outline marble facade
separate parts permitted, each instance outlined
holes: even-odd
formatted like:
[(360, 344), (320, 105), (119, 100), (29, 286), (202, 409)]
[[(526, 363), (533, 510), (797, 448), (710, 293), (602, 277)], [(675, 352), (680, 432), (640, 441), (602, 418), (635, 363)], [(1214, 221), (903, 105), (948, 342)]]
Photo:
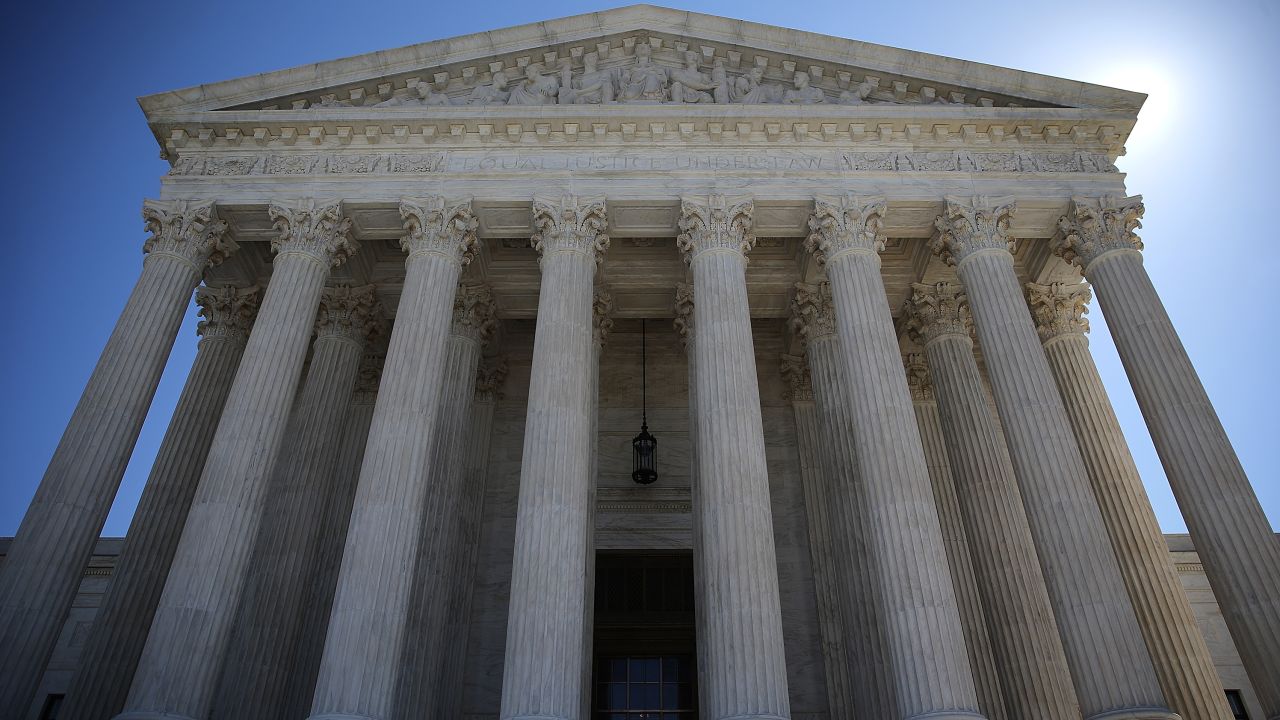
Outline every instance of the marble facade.
[[(631, 6), (149, 96), (139, 101), (171, 169), (143, 213), (151, 236), (140, 280), (0, 569), (0, 719), (39, 720), (57, 695), (63, 720), (590, 719), (596, 552), (681, 553), (693, 556), (699, 716), (723, 720), (954, 719), (1231, 720), (1225, 690), (1239, 690), (1252, 718), (1280, 719), (1280, 547), (1143, 268), (1137, 233), (1144, 208), (1114, 164), (1135, 124), (1142, 94), (830, 37), (648, 6)], [(74, 608), (95, 543), (192, 291), (205, 319), (195, 367), (96, 617)], [(1088, 282), (1099, 298), (1200, 557), (1169, 556), (1086, 346)], [(658, 484), (635, 486), (629, 458), (642, 404), (660, 444)], [(647, 399), (638, 386), (641, 320), (648, 340)], [(73, 674), (66, 644), (86, 647)]]

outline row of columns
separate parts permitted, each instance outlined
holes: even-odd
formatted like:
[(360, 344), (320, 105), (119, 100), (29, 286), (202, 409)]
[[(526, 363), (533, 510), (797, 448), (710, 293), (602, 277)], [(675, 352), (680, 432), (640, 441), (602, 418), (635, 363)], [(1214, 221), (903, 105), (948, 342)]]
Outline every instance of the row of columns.
[[(911, 394), (878, 266), (885, 201), (848, 196), (817, 199), (807, 247), (820, 257), (829, 282), (797, 301), (827, 454), (811, 487), (831, 515), (817, 527), (837, 549), (821, 564), (824, 616), (842, 628), (826, 644), (829, 655), (843, 647), (850, 686), (832, 688), (868, 717), (1001, 717), (1172, 718), (1164, 700), (1188, 717), (1219, 717), (1224, 707), (1169, 565), (1135, 473), (1115, 461), (1124, 445), (1082, 344), (1038, 336), (1013, 269), (1008, 223), (1013, 202), (949, 199), (933, 245), (956, 266), (963, 287), (916, 288), (908, 314), (910, 330), (924, 346), (938, 401), (936, 421)], [(320, 719), (393, 717), (396, 706), (454, 708), (441, 655), (455, 638), (442, 618), (466, 606), (466, 597), (432, 592), (444, 577), (458, 577), (458, 537), (474, 532), (478, 499), (461, 491), (461, 433), (443, 427), (468, 404), (478, 356), (477, 297), (456, 290), (476, 237), (469, 203), (432, 197), (404, 200), (406, 279), (373, 407), (354, 401), (364, 350), (379, 330), (371, 288), (325, 289), (329, 271), (358, 249), (339, 202), (272, 204), (274, 269), (251, 332), (202, 352), (211, 387), (174, 416), (173, 445), (208, 452), (160, 454), (148, 524), (115, 597), (143, 599), (89, 644), (96, 654), (120, 659), (133, 684), (123, 703), (98, 679), (79, 678), (68, 704), (119, 703), (120, 718), (278, 717), (285, 709)], [(695, 539), (702, 711), (712, 718), (789, 718), (776, 569), (744, 266), (753, 240), (751, 199), (714, 196), (683, 200), (678, 245), (691, 269), (691, 412), (696, 439)], [(543, 273), (522, 467), (501, 718), (578, 718), (584, 698), (595, 398), (594, 275), (607, 244), (604, 198), (534, 201), (535, 241)], [(119, 480), (185, 305), (204, 268), (234, 250), (212, 204), (150, 203), (145, 213), (153, 235), (142, 275), (13, 545), (0, 585), (5, 713), (25, 708)], [(1243, 658), (1269, 714), (1280, 711), (1266, 668), (1275, 668), (1280, 550), (1139, 262), (1134, 234), (1140, 201), (1076, 199), (1053, 245), (1095, 284), (1145, 414)], [(1004, 434), (988, 410), (966, 325), (972, 312)], [(227, 312), (243, 321), (256, 291), (222, 291)], [(330, 535), (302, 527), (319, 516), (346, 528), (341, 552)], [(318, 309), (321, 322), (307, 377), (294, 403)], [(299, 690), (285, 667), (312, 667), (316, 681)], [(1038, 314), (1057, 302), (1052, 288), (1032, 291)], [(333, 589), (303, 592), (326, 574)]]

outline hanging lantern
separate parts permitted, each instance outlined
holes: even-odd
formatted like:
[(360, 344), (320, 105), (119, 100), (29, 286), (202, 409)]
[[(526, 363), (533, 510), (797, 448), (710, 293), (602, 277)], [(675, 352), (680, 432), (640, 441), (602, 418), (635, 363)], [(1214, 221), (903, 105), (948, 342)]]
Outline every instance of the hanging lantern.
[(635, 483), (647, 485), (655, 482), (657, 478), (656, 463), (656, 438), (648, 432), (647, 421), (646, 350), (646, 341), (645, 322), (642, 318), (642, 421), (641, 432), (632, 440), (633, 450), (633, 467), (632, 478)]

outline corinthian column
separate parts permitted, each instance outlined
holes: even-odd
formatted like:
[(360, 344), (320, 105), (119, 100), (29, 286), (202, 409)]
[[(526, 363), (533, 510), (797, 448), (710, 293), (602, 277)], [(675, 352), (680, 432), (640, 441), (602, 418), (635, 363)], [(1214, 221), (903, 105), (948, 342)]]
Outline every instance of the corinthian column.
[(954, 265), (967, 291), (981, 347), (986, 358), (993, 391), (1058, 626), (1084, 718), (1170, 718), (1117, 565), (1063, 403), (1056, 389), (1014, 270), (1008, 227), (1014, 208), (1012, 200), (948, 199), (933, 242), (935, 252)]
[(464, 492), (462, 466), (468, 427), (462, 420), (470, 416), (480, 352), (496, 324), (492, 291), (485, 286), (463, 285), (454, 299), (452, 324), (446, 348), (445, 369), (440, 388), (440, 413), (451, 421), (438, 423), (431, 453), (426, 504), (436, 512), (424, 515), (415, 559), (407, 628), (398, 671), (400, 675), (396, 704), (399, 718), (430, 714), (447, 690), (440, 682), (444, 664), (452, 660), (458, 665), (456, 649), (446, 644), (453, 579), (452, 564), (458, 545), (456, 520)]
[(813, 570), (830, 716), (835, 720), (845, 720), (852, 717), (853, 708), (852, 679), (846, 652), (844, 623), (841, 615), (844, 595), (836, 568), (835, 554), (847, 552), (845, 547), (835, 541), (836, 533), (833, 527), (832, 499), (828, 487), (828, 479), (822, 466), (821, 450), (823, 446), (822, 430), (815, 404), (810, 371), (805, 356), (783, 355), (781, 359), (781, 372), (787, 383), (796, 426), (798, 455), (808, 530), (808, 542)]
[(824, 261), (832, 289), (846, 393), (853, 420), (852, 439), (865, 492), (869, 539), (878, 577), (879, 605), (895, 679), (898, 713), (906, 719), (928, 714), (932, 719), (981, 717), (927, 467), (880, 270), (881, 228), (886, 201), (847, 196), (816, 200), (806, 247)]
[(595, 358), (592, 324), (594, 274), (608, 245), (604, 199), (567, 197), (556, 200), (533, 200), (534, 246), (539, 253), (542, 273), (521, 468), (501, 707), (501, 719), (577, 720), (582, 700), (586, 535), (594, 512), (589, 506), (593, 444), (592, 363)]
[[(476, 378), (463, 471), (463, 492), (457, 518), (459, 541), (454, 564), (455, 574), (450, 582), (452, 586), (447, 645), (455, 658), (466, 658), (474, 583), (488, 466), (493, 417), (498, 392), (508, 372), (506, 361), (502, 357), (481, 358)], [(462, 718), (463, 677), (465, 662), (445, 662), (440, 685), (442, 693), (436, 718)]]
[(1280, 546), (1211, 402), (1143, 266), (1140, 251), (1143, 245), (1135, 233), (1144, 210), (1140, 197), (1074, 198), (1068, 215), (1060, 219), (1060, 233), (1052, 242), (1057, 253), (1079, 266), (1095, 291), (1155, 446), (1225, 620), (1268, 719), (1280, 718), (1280, 683), (1275, 680), (1280, 663)]
[[(928, 367), (921, 355), (913, 353), (905, 358), (904, 364), (931, 481), (955, 591), (961, 614), (969, 657), (981, 710), (990, 720), (1003, 720), (1011, 716), (1006, 707), (1001, 677), (995, 662), (984, 599), (978, 588), (969, 541), (946, 446), (940, 413)], [(1065, 675), (1066, 669), (1064, 661), (1061, 666)], [(1056, 717), (1052, 712), (1044, 718)]]
[(975, 579), (987, 614), (987, 624), (1010, 718), (1068, 719), (1080, 717), (1066, 660), (1012, 463), (986, 399), (970, 336), (969, 308), (962, 289), (948, 282), (935, 285), (916, 285), (904, 311), (905, 325), (912, 339), (924, 346), (936, 399), (935, 409), (954, 481), (950, 504), (966, 534)]
[(709, 718), (788, 718), (790, 714), (774, 541), (759, 395), (745, 276), (746, 254), (756, 241), (751, 232), (752, 200), (714, 195), (705, 200), (683, 199), (677, 244), (691, 267), (697, 299), (693, 309), (698, 352), (693, 356), (697, 391), (698, 523), (697, 543), (701, 544), (705, 609), (701, 618), (707, 627), (699, 653), (705, 653), (705, 712)]
[(202, 319), (196, 330), (201, 337), (194, 362), (153, 465), (105, 595), (93, 623), (61, 713), (80, 720), (101, 720), (121, 712), (193, 499), (217, 424), (235, 376), (261, 295), (259, 288), (201, 287), (195, 292)]
[(194, 290), (208, 266), (218, 264), (237, 247), (225, 234), (226, 224), (218, 219), (213, 203), (163, 202), (146, 200), (142, 214), (151, 238), (144, 243), (143, 270), (92, 373), (0, 569), (0, 697), (0, 714), (6, 718), (25, 716), (80, 582), (82, 573), (107, 516)]
[(401, 199), (400, 210), (406, 232), (400, 243), (406, 253), (405, 278), (388, 349), (355, 496), (312, 709), (312, 718), (364, 718), (384, 720), (391, 716), (412, 583), (411, 572), (424, 514), (435, 515), (440, 508), (425, 505), (428, 485), (439, 479), (428, 477), (431, 441), (442, 418), (440, 399), (452, 305), (463, 266), (470, 261), (477, 226), (468, 202), (453, 202), (436, 197)]
[(317, 305), (331, 266), (339, 264), (358, 248), (350, 236), (350, 220), (343, 217), (339, 202), (321, 203), (309, 200), (291, 206), (271, 205), (268, 209), (279, 235), (271, 242), (276, 253), (272, 276), (214, 438), (122, 718), (191, 718), (199, 720), (208, 716), (219, 668), (230, 636), (231, 623), (243, 589), (249, 557), (263, 511), (263, 497), (283, 439), (288, 413), (303, 365)]
[(1125, 439), (1088, 348), (1088, 322), (1084, 317), (1091, 294), (1086, 284), (1072, 286), (1028, 284), (1029, 299), (1043, 346), (1080, 448), (1124, 580), (1162, 689), (1173, 710), (1188, 719), (1229, 720), (1233, 717), (1206, 642), (1198, 627)]
[(332, 490), (339, 438), (366, 342), (383, 330), (382, 312), (373, 285), (356, 288), (342, 286), (324, 289), (315, 323), (315, 335), (307, 375), (291, 420), (288, 436), (265, 499), (267, 522), (260, 525), (250, 565), (250, 573), (238, 612), (212, 715), (230, 720), (276, 720), (281, 717), (320, 535), (330, 529), (322, 523), (325, 505)]

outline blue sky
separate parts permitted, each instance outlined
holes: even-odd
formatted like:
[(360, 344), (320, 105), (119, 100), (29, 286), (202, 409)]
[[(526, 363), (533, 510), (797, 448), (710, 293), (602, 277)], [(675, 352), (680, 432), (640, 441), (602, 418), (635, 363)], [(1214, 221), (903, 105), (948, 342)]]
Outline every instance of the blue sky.
[[(141, 266), (141, 199), (157, 195), (164, 164), (134, 99), (141, 95), (461, 34), (603, 9), (594, 2), (457, 3), (447, 9), (434, 2), (226, 2), (138, 2), (7, 3), (3, 12), (3, 161), (5, 278), (0, 284), (0, 438), (0, 536), (13, 534)], [(811, 2), (691, 2), (685, 8), (1137, 90), (1151, 95), (1120, 165), (1131, 191), (1146, 196), (1146, 263), (1271, 520), (1280, 526), (1280, 452), (1276, 435), (1280, 380), (1276, 323), (1268, 318), (1276, 298), (1274, 241), (1280, 149), (1273, 127), (1280, 105), (1276, 79), (1280, 71), (1280, 3), (1263, 0), (1216, 2), (1078, 0), (1072, 3), (940, 2), (889, 3)], [(1165, 530), (1185, 530), (1099, 310), (1091, 314), (1093, 351)], [(195, 351), (193, 307), (175, 347), (104, 534), (123, 535)]]

